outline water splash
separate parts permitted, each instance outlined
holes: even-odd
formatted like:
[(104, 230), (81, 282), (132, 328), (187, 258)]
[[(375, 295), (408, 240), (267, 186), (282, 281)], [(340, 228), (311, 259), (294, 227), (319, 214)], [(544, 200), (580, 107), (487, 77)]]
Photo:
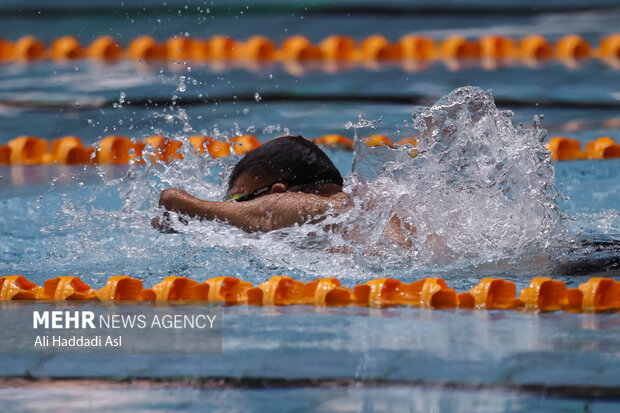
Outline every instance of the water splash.
[(512, 112), (497, 110), (491, 93), (472, 87), (464, 87), (454, 91), (429, 108), (420, 108), (413, 116), (414, 126), (420, 132), (415, 154), (409, 146), (396, 149), (360, 147), (355, 159), (350, 193), (361, 201), (353, 218), (365, 226), (360, 233), (374, 244), (381, 241), (383, 228), (398, 216), (403, 237), (395, 240), (403, 255), (403, 245), (408, 246), (408, 256), (422, 262), (443, 264), (457, 262), (479, 263), (502, 260), (517, 261), (545, 251), (556, 242), (561, 228), (553, 168), (548, 153), (543, 146), (544, 133), (537, 118), (531, 128), (515, 127), (511, 123)]
[(364, 114), (359, 114), (358, 119), (356, 123), (349, 121), (344, 124), (345, 129), (354, 129), (354, 138), (356, 141), (358, 137), (357, 133), (358, 129), (367, 128), (375, 129), (382, 123), (382, 119), (372, 120), (367, 120)]

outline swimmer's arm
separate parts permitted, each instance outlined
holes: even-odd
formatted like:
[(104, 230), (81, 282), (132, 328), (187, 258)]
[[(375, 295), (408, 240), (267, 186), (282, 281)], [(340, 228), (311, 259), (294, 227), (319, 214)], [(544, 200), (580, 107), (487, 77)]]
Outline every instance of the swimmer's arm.
[[(222, 202), (201, 200), (184, 191), (174, 188), (162, 191), (159, 204), (169, 210), (198, 219), (225, 221), (246, 231), (251, 232), (260, 231), (265, 232), (307, 222), (326, 213), (331, 208), (338, 209), (342, 207), (346, 201), (346, 196), (343, 192), (330, 197), (324, 197), (312, 194), (297, 192), (290, 192), (270, 194), (244, 202)], [(159, 225), (154, 218), (153, 223), (154, 227)]]

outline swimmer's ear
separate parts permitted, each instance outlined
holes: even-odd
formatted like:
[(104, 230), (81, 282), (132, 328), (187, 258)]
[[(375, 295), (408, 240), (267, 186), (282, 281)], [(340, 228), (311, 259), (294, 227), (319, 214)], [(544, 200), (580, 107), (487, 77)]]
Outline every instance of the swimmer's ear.
[(287, 185), (283, 183), (276, 183), (271, 186), (271, 192), (274, 193), (283, 193), (287, 191), (288, 189)]

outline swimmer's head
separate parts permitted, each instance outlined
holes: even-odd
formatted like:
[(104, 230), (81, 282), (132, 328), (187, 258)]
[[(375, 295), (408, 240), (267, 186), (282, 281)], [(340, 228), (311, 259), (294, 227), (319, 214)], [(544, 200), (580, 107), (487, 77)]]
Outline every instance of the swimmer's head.
[(299, 136), (284, 136), (269, 141), (246, 155), (236, 165), (229, 179), (226, 200), (237, 201), (249, 200), (266, 193), (283, 192), (290, 190), (305, 192), (317, 192), (317, 188), (335, 185), (341, 187), (343, 183), (341, 174), (326, 154), (313, 143)]

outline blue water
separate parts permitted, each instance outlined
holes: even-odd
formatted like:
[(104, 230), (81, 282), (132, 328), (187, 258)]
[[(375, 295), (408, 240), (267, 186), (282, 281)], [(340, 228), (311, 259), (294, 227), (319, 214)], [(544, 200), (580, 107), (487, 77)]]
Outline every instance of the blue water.
[[(102, 356), (0, 357), (0, 375), (13, 377), (176, 378), (348, 379), (355, 383), (341, 387), (304, 384), (287, 387), (213, 389), (196, 385), (164, 385), (82, 381), (72, 384), (0, 385), (0, 400), (13, 411), (51, 410), (308, 411), (353, 411), (610, 412), (618, 410), (620, 320), (618, 314), (537, 314), (514, 312), (431, 311), (411, 308), (373, 309), (360, 308), (320, 309), (301, 306), (292, 308), (224, 307), (224, 352), (218, 356)], [(331, 132), (349, 136), (382, 133), (396, 140), (416, 134), (411, 116), (416, 109), (465, 84), (492, 90), (499, 109), (514, 111), (513, 123), (530, 125), (534, 115), (543, 114), (548, 136), (565, 135), (586, 142), (607, 135), (620, 142), (620, 72), (599, 60), (589, 60), (574, 69), (554, 60), (534, 69), (519, 63), (496, 71), (475, 65), (454, 69), (439, 61), (417, 73), (399, 65), (374, 68), (361, 67), (331, 74), (313, 68), (300, 72), (285, 66), (221, 69), (213, 66), (153, 65), (123, 61), (108, 66), (90, 62), (11, 64), (0, 65), (0, 145), (23, 133), (49, 139), (77, 134), (85, 144), (95, 144), (103, 135), (118, 134), (140, 139), (156, 133), (179, 138), (195, 133), (225, 136), (251, 132), (263, 142), (290, 131), (312, 139)], [(410, 282), (435, 273), (460, 292), (468, 290), (485, 276), (501, 276), (524, 288), (533, 276), (549, 275), (575, 287), (597, 273), (619, 279), (618, 251), (581, 245), (585, 241), (620, 241), (620, 160), (554, 163), (565, 240), (575, 241), (545, 250), (543, 259), (507, 256), (489, 263), (407, 264), (400, 262), (311, 254), (261, 236), (252, 238), (221, 226), (200, 227), (204, 233), (160, 234), (149, 226), (161, 188), (180, 183), (207, 197), (220, 196), (220, 177), (236, 159), (176, 163), (171, 169), (130, 167), (0, 166), (0, 275), (21, 274), (40, 285), (48, 278), (72, 273), (97, 289), (115, 274), (129, 274), (151, 285), (173, 273), (200, 280), (223, 274), (240, 277), (256, 284), (276, 274), (288, 274), (304, 281), (327, 275), (338, 276), (347, 286), (385, 275)], [(553, 40), (575, 31), (593, 43), (619, 28), (617, 2), (568, 2), (560, 6), (515, 2), (381, 2), (390, 7), (434, 7), (437, 11), (372, 14), (361, 9), (376, 2), (346, 2), (354, 10), (316, 12), (316, 7), (333, 7), (331, 2), (304, 3), (270, 2), (271, 11), (254, 11), (260, 2), (232, 2), (232, 7), (168, 0), (166, 7), (152, 2), (55, 2), (19, 1), (0, 5), (11, 17), (0, 24), (0, 37), (12, 40), (31, 33), (48, 42), (59, 35), (76, 34), (86, 44), (99, 35), (110, 34), (126, 45), (135, 35), (150, 34), (161, 40), (181, 32), (200, 38), (223, 33), (242, 39), (259, 32), (277, 41), (301, 32), (314, 41), (335, 32), (360, 38), (379, 32), (394, 40), (413, 31), (441, 38), (457, 33), (474, 37), (497, 32), (515, 37), (538, 32)], [(543, 386), (555, 389), (593, 385), (615, 393), (613, 398), (541, 392)], [(354, 154), (341, 151), (327, 151), (344, 176), (351, 172)], [(346, 129), (347, 122), (357, 122), (360, 114), (377, 122), (376, 128)], [(522, 13), (500, 11), (502, 7), (521, 7)], [(354, 101), (320, 100), (353, 95)], [(226, 237), (239, 242), (236, 246), (219, 242)], [(562, 8), (588, 6), (589, 12)], [(282, 95), (295, 98), (285, 102), (272, 97)], [(141, 104), (149, 99), (161, 102), (158, 106)], [(394, 98), (413, 98), (409, 104)]]
[[(40, 405), (31, 398), (33, 390), (40, 397), (46, 400), (46, 406), (66, 410), (108, 411), (116, 408), (149, 411), (229, 411), (229, 403), (234, 400), (234, 411), (241, 412), (262, 411), (279, 412), (302, 411), (322, 411), (345, 412), (374, 411), (382, 412), (403, 411), (422, 412), (435, 411), (468, 412), (472, 411), (483, 412), (507, 411), (514, 412), (576, 412), (585, 410), (595, 413), (614, 413), (618, 404), (608, 401), (594, 401), (586, 403), (572, 400), (541, 399), (527, 395), (491, 390), (472, 391), (454, 390), (447, 394), (434, 388), (412, 389), (408, 387), (375, 388), (277, 389), (268, 392), (261, 390), (236, 390), (162, 389), (124, 388), (99, 386), (94, 388), (79, 386), (72, 388), (68, 386), (57, 388), (36, 387), (16, 390), (10, 393), (0, 390), (3, 394), (3, 399), (15, 406), (13, 411), (26, 412), (38, 409)], [(86, 400), (82, 395), (86, 389), (89, 395)], [(221, 405), (227, 405), (227, 409), (222, 409)]]

